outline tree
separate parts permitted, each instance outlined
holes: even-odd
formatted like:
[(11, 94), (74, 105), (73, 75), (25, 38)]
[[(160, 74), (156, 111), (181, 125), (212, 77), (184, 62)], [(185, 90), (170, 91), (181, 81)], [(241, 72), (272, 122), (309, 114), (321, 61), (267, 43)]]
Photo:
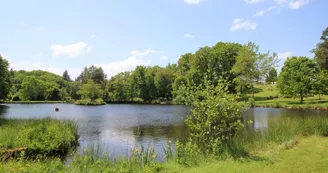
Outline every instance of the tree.
[(93, 65), (89, 67), (85, 67), (83, 71), (81, 73), (77, 78), (76, 81), (78, 81), (84, 84), (88, 82), (88, 80), (92, 80), (97, 84), (101, 84), (103, 89), (105, 88), (105, 81), (107, 77), (107, 75), (106, 75), (101, 67), (97, 67)]
[(311, 93), (312, 87), (316, 77), (317, 69), (316, 63), (313, 60), (306, 57), (295, 57), (295, 56), (291, 58), (288, 58), (285, 62), (280, 74), (279, 74), (277, 86), (281, 94), (288, 96), (296, 97), (300, 97), (301, 101), (299, 102), (303, 103), (305, 97), (309, 95)]
[(271, 69), (266, 77), (266, 83), (273, 83), (277, 81), (277, 70), (275, 68), (271, 68)]
[(67, 81), (71, 81), (71, 79), (69, 75), (67, 70), (65, 70), (63, 74), (63, 79)]
[(25, 78), (22, 83), (21, 96), (23, 100), (33, 101), (36, 100), (46, 100), (47, 96), (47, 87), (45, 82), (36, 78), (35, 76), (29, 76)]
[(313, 92), (314, 94), (318, 94), (319, 98), (320, 101), (320, 95), (325, 94), (327, 94), (328, 92), (328, 77), (327, 79), (328, 74), (328, 70), (320, 70), (319, 73), (316, 74), (315, 79), (313, 82)]
[(81, 88), (77, 93), (81, 95), (82, 99), (91, 99), (91, 101), (95, 101), (96, 99), (101, 97), (102, 95), (102, 90), (100, 88), (99, 84), (94, 83), (92, 80), (87, 80), (89, 81), (85, 84), (83, 84)]
[(236, 96), (229, 94), (228, 87), (227, 89), (228, 84), (222, 81), (215, 86), (209, 82), (205, 83), (205, 87), (195, 87), (189, 88), (188, 93), (185, 98), (189, 100), (189, 102), (192, 109), (190, 114), (187, 119), (186, 123), (190, 130), (190, 134), (192, 142), (196, 144), (207, 154), (211, 153), (216, 154), (222, 145), (234, 136), (237, 131), (243, 127), (242, 120), (242, 113), (246, 105), (242, 102), (238, 102)]
[(237, 75), (238, 81), (240, 84), (244, 85), (246, 84), (251, 86), (252, 92), (252, 96), (254, 99), (254, 87), (255, 83), (261, 81), (268, 74), (269, 70), (273, 68), (277, 62), (277, 56), (274, 52), (272, 56), (271, 57), (269, 52), (265, 53), (260, 53), (259, 50), (259, 46), (258, 46), (251, 42), (249, 42), (249, 43), (243, 46), (238, 53), (238, 55), (236, 58), (236, 62), (232, 68), (232, 72)]
[(169, 68), (167, 67), (162, 69), (157, 72), (155, 77), (154, 80), (155, 85), (158, 91), (159, 96), (165, 98), (167, 102), (169, 99), (169, 97), (172, 97), (172, 83), (173, 83), (175, 78), (174, 75), (173, 71)]
[(9, 93), (11, 88), (10, 73), (8, 69), (9, 68), (9, 64), (7, 60), (5, 60), (0, 54), (0, 100), (6, 99)]
[(328, 26), (322, 33), (321, 39), (320, 37), (321, 42), (317, 44), (317, 46), (314, 50), (315, 55), (315, 59), (321, 69), (323, 69), (328, 70)]

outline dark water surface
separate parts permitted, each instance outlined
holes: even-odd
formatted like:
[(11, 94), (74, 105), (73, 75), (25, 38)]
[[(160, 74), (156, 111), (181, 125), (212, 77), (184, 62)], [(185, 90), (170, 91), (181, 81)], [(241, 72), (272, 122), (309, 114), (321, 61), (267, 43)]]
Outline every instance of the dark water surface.
[[(130, 150), (141, 145), (154, 147), (157, 152), (160, 152), (170, 139), (174, 143), (177, 139), (181, 140), (185, 137), (188, 131), (184, 123), (184, 120), (190, 112), (190, 107), (173, 105), (147, 105), (125, 104), (117, 105), (113, 104), (101, 106), (80, 106), (69, 104), (10, 104), (6, 105), (0, 105), (0, 118), (10, 118), (29, 119), (47, 117), (72, 120), (76, 121), (79, 126), (79, 131), (80, 137), (79, 141), (80, 145), (79, 149), (81, 150), (86, 147), (90, 147), (91, 145), (98, 146), (109, 152), (110, 155), (116, 157), (127, 156)], [(252, 120), (254, 124), (247, 124), (247, 129), (256, 131), (267, 128), (269, 119), (281, 116), (303, 116), (328, 115), (328, 112), (322, 111), (289, 110), (285, 109), (265, 108), (255, 108), (249, 110), (244, 113), (244, 123), (248, 120)], [(60, 112), (55, 112), (55, 108), (59, 108)]]

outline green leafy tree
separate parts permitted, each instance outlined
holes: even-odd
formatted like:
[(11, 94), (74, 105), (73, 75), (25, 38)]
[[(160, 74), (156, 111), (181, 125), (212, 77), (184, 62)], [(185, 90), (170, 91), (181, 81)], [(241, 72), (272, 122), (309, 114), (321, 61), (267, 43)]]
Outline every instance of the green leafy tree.
[(314, 94), (318, 94), (319, 98), (320, 101), (320, 96), (324, 94), (327, 94), (328, 92), (328, 70), (320, 70), (319, 73), (316, 74), (315, 79), (313, 82), (313, 87), (312, 85), (313, 92)]
[(306, 57), (295, 57), (295, 56), (291, 58), (288, 58), (285, 62), (280, 74), (279, 74), (277, 86), (281, 94), (288, 96), (297, 97), (301, 98), (300, 102), (303, 103), (304, 99), (304, 97), (308, 96), (311, 92), (313, 88), (313, 83), (315, 80), (317, 71), (317, 67), (316, 64), (313, 60)]
[(271, 68), (271, 69), (266, 77), (266, 83), (273, 83), (277, 81), (277, 70), (275, 68)]
[(269, 52), (265, 53), (260, 53), (259, 50), (259, 46), (255, 45), (254, 43), (250, 42), (242, 47), (239, 52), (237, 57), (236, 58), (236, 62), (232, 68), (232, 72), (237, 75), (238, 81), (241, 84), (245, 86), (245, 85), (249, 85), (251, 86), (252, 94), (253, 99), (254, 97), (254, 87), (255, 83), (261, 81), (268, 74), (269, 70), (273, 68), (277, 62), (277, 56), (274, 52), (272, 56), (271, 57)]
[(63, 79), (67, 81), (72, 81), (69, 75), (67, 70), (65, 70), (63, 74)]
[(142, 66), (137, 66), (133, 72), (132, 73), (133, 84), (132, 85), (137, 97), (138, 97), (144, 100), (145, 101), (150, 101), (151, 97), (150, 99), (149, 92), (148, 93), (149, 89), (147, 86), (146, 77), (146, 67)]
[(107, 91), (108, 96), (107, 96), (106, 100), (113, 101), (123, 102), (124, 101), (130, 101), (133, 99), (132, 80), (130, 72), (122, 72), (112, 77), (107, 84)]
[(11, 86), (10, 73), (8, 69), (9, 68), (9, 64), (7, 60), (5, 60), (0, 54), (0, 100), (6, 99), (8, 95), (10, 92)]
[(158, 91), (159, 96), (166, 99), (167, 102), (169, 99), (169, 97), (172, 97), (172, 85), (174, 81), (175, 77), (174, 76), (174, 71), (173, 71), (169, 68), (163, 68), (157, 72), (155, 77), (154, 80), (155, 85)]
[(209, 81), (205, 87), (190, 87), (187, 92), (186, 99), (188, 99), (192, 109), (192, 113), (187, 117), (186, 123), (189, 127), (190, 131), (191, 140), (201, 148), (204, 152), (209, 153), (216, 153), (220, 148), (222, 144), (226, 142), (234, 136), (237, 131), (243, 127), (242, 118), (242, 112), (246, 106), (244, 103), (237, 101), (237, 97), (233, 95), (229, 94), (228, 88), (228, 84), (221, 82), (219, 82), (217, 86), (212, 85)]
[(100, 89), (100, 85), (95, 83), (91, 80), (87, 80), (89, 81), (85, 84), (83, 84), (81, 88), (77, 93), (81, 95), (82, 99), (91, 99), (91, 101), (95, 101), (96, 99), (101, 98), (102, 94), (102, 90)]
[(21, 96), (23, 100), (33, 101), (37, 100), (38, 101), (42, 100), (46, 100), (47, 96), (47, 87), (45, 82), (36, 78), (36, 77), (33, 76), (29, 76), (25, 78), (22, 83)]
[(322, 33), (321, 39), (320, 37), (321, 42), (317, 44), (317, 46), (314, 50), (315, 55), (315, 59), (317, 62), (320, 68), (327, 70), (328, 70), (328, 26)]

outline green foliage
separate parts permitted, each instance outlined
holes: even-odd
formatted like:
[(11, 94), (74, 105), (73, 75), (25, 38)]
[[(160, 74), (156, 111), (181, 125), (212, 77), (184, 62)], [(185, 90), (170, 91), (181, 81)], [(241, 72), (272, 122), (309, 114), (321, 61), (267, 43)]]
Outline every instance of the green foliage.
[(312, 84), (313, 84), (312, 88), (312, 92), (319, 95), (319, 99), (320, 99), (320, 95), (327, 94), (328, 92), (328, 77), (327, 79), (328, 74), (328, 70), (320, 70), (319, 73), (316, 74), (315, 79)]
[(273, 83), (277, 81), (277, 70), (275, 68), (271, 68), (271, 69), (266, 77), (266, 83), (271, 84), (269, 83)]
[(81, 95), (82, 99), (91, 99), (92, 102), (101, 97), (102, 95), (102, 90), (100, 89), (100, 85), (95, 83), (91, 80), (87, 80), (89, 81), (85, 84), (83, 84), (81, 88), (77, 93)]
[(321, 69), (328, 70), (328, 26), (322, 33), (321, 39), (320, 37), (321, 42), (317, 44), (317, 46), (314, 50), (315, 55), (315, 59), (317, 63)]
[(97, 67), (92, 65), (93, 66), (87, 67), (85, 67), (81, 74), (77, 77), (76, 81), (78, 81), (84, 84), (87, 83), (88, 83), (89, 80), (92, 80), (94, 83), (99, 84), (104, 84), (107, 77), (107, 75), (106, 75), (101, 67)]
[(277, 86), (281, 94), (288, 96), (297, 97), (301, 98), (301, 103), (303, 103), (304, 97), (308, 96), (311, 92), (313, 84), (313, 82), (316, 76), (317, 71), (317, 67), (314, 61), (313, 60), (306, 57), (291, 57), (293, 58), (288, 58), (285, 62), (280, 74), (279, 75)]
[(0, 131), (0, 151), (15, 148), (24, 147), (28, 147), (28, 152), (41, 153), (47, 154), (45, 153), (56, 151), (63, 151), (67, 150), (73, 146), (77, 140), (78, 136), (77, 132), (77, 128), (74, 122), (70, 121), (61, 121), (48, 118), (44, 119), (30, 120), (1, 120)]
[(249, 42), (249, 43), (243, 46), (238, 53), (238, 55), (236, 58), (236, 62), (232, 68), (232, 72), (236, 75), (237, 75), (237, 80), (238, 84), (243, 86), (250, 85), (252, 89), (252, 96), (254, 99), (254, 87), (255, 83), (261, 81), (264, 77), (268, 75), (269, 72), (274, 66), (277, 62), (277, 56), (274, 52), (272, 56), (271, 57), (269, 52), (265, 53), (260, 53), (259, 48), (260, 47), (251, 42)]
[(9, 68), (9, 64), (7, 60), (5, 60), (0, 54), (0, 100), (2, 100), (6, 99), (10, 91), (11, 83), (10, 79), (11, 75), (8, 68)]
[(198, 148), (197, 144), (193, 144), (192, 142), (188, 142), (184, 144), (179, 142), (176, 142), (175, 161), (179, 164), (189, 167), (195, 166), (199, 164), (204, 156), (200, 149)]
[(67, 70), (65, 70), (63, 74), (63, 79), (67, 81), (72, 81), (69, 75)]
[(227, 84), (220, 83), (216, 86), (208, 83), (207, 85), (201, 88), (197, 87), (191, 92), (187, 96), (189, 100), (192, 100), (191, 105), (192, 109), (192, 113), (187, 117), (186, 123), (190, 130), (190, 136), (192, 141), (199, 146), (202, 151), (206, 153), (216, 153), (223, 143), (229, 140), (234, 136), (237, 131), (243, 127), (242, 118), (242, 112), (246, 106), (245, 104), (237, 101), (235, 96), (228, 93), (228, 89)]

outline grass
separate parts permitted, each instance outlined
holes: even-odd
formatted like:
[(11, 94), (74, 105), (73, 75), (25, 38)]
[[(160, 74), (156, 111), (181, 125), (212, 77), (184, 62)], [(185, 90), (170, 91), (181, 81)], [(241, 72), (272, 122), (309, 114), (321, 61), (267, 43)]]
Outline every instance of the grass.
[(76, 144), (78, 137), (77, 128), (74, 122), (70, 121), (63, 121), (47, 118), (42, 119), (27, 120), (9, 119), (11, 120), (4, 119), (0, 119), (0, 157), (6, 155), (8, 151), (18, 148), (27, 147), (26, 156), (31, 156), (37, 154), (48, 154), (63, 153), (67, 151)]
[[(285, 98), (279, 95), (279, 92), (275, 85), (273, 84), (271, 85), (260, 85), (256, 86), (256, 92), (254, 96), (255, 98), (255, 106), (260, 107), (268, 107), (279, 108), (300, 109), (317, 109), (328, 110), (328, 96), (324, 95), (320, 96), (320, 100), (319, 101), (319, 96), (315, 96), (307, 97), (304, 99), (304, 103), (300, 103), (300, 98)], [(248, 94), (249, 97), (251, 97), (251, 94)]]
[(106, 105), (106, 102), (103, 101), (103, 99), (99, 98), (93, 101), (90, 99), (84, 99), (75, 101), (74, 104), (79, 105)]
[(58, 103), (67, 103), (64, 101), (6, 101), (3, 103), (10, 104), (39, 104), (48, 103), (46, 104), (55, 103), (53, 104)]

